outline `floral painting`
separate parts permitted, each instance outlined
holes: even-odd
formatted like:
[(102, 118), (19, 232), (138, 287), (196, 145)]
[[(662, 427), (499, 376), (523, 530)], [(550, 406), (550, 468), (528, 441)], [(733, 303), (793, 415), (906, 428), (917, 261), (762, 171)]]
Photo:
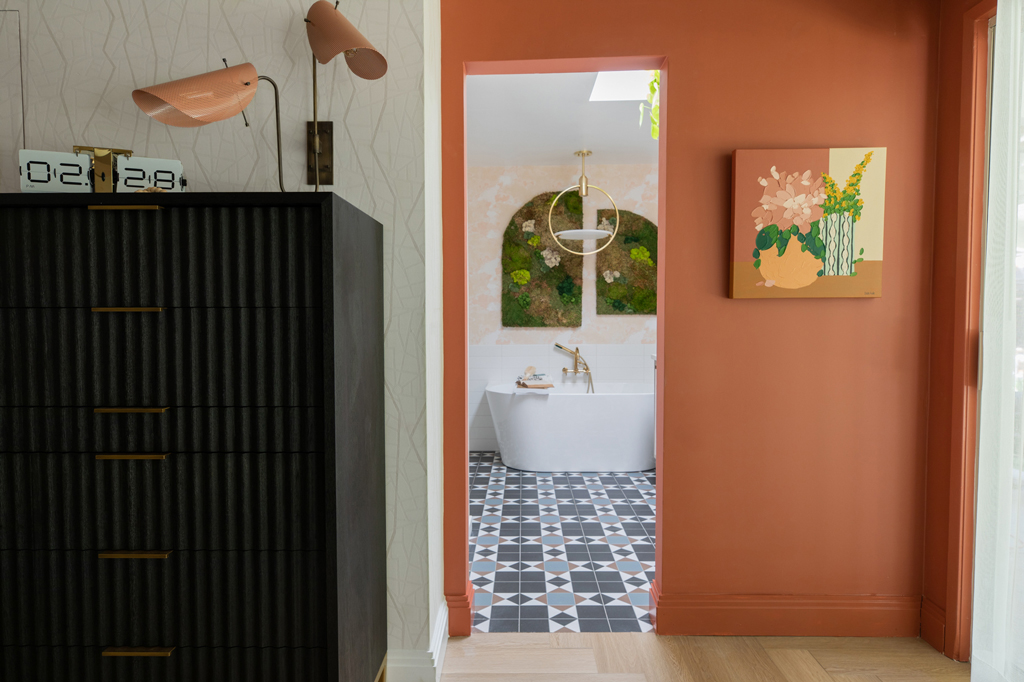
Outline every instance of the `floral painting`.
[(734, 205), (730, 290), (733, 298), (880, 297), (884, 217), (886, 148), (841, 148), (815, 150), (739, 150), (734, 153)]
[[(515, 213), (504, 232), (501, 263), (502, 272), (501, 309), (503, 327), (579, 327), (582, 322), (582, 257), (567, 253), (556, 244), (548, 229), (547, 218), (551, 203), (557, 196), (557, 192), (547, 192), (534, 197)], [(568, 193), (559, 202), (552, 214), (558, 230), (582, 228), (582, 204), (578, 194)]]
[[(657, 226), (642, 216), (625, 210), (619, 212), (620, 226), (614, 242), (597, 254), (596, 305), (598, 315), (655, 315), (657, 310), (657, 283), (658, 237)], [(597, 214), (600, 229), (613, 230), (615, 225), (615, 211), (611, 209), (600, 209)]]

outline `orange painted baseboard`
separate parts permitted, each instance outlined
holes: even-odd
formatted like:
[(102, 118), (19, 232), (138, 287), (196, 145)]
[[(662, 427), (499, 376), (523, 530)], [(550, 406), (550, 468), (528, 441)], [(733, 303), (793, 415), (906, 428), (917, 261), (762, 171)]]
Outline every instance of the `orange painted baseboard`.
[(651, 616), (658, 634), (665, 635), (820, 636), (873, 636), (877, 637), (918, 636), (921, 624), (921, 596), (743, 595), (669, 595), (661, 593), (655, 581), (651, 591)]
[(474, 592), (474, 585), (467, 581), (466, 594), (462, 595), (446, 595), (448, 610), (449, 636), (470, 636), (472, 627), (473, 617), (472, 607)]
[(945, 646), (945, 610), (926, 597), (922, 599), (921, 614), (921, 638), (940, 652), (944, 652)]

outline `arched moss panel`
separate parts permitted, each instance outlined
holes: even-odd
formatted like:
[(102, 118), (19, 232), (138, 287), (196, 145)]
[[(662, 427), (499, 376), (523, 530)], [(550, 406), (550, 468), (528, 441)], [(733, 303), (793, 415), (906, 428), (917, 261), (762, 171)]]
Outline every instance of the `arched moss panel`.
[[(547, 219), (551, 201), (557, 196), (557, 192), (548, 192), (536, 196), (517, 211), (504, 231), (502, 251), (502, 326), (507, 327), (579, 327), (582, 322), (582, 257), (573, 255), (558, 247), (548, 230)], [(554, 230), (582, 228), (582, 205), (577, 194), (569, 193), (556, 206), (553, 214)]]
[[(657, 310), (657, 283), (658, 237), (657, 226), (642, 216), (628, 211), (619, 211), (621, 224), (613, 243), (597, 254), (596, 305), (598, 315), (655, 315)], [(611, 209), (598, 210), (598, 223), (612, 230), (615, 220), (615, 211)]]

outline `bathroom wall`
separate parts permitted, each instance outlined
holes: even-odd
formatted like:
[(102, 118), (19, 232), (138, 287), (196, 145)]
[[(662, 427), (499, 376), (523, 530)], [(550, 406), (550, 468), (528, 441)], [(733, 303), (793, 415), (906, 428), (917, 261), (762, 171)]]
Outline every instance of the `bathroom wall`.
[[(483, 390), (488, 384), (512, 382), (528, 364), (552, 376), (556, 382), (577, 380), (562, 375), (562, 367), (571, 366), (571, 356), (553, 348), (555, 342), (580, 349), (593, 371), (595, 382), (653, 383), (653, 363), (650, 356), (656, 350), (657, 316), (612, 316), (596, 314), (596, 254), (583, 259), (583, 319), (580, 328), (502, 328), (501, 323), (501, 264), (502, 236), (511, 218), (522, 205), (542, 192), (557, 191), (576, 184), (581, 170), (579, 164), (559, 166), (472, 167), (468, 169), (469, 261), (469, 412), (471, 450), (497, 450), (493, 425)], [(658, 171), (657, 164), (606, 165), (587, 163), (587, 175), (590, 182), (611, 194), (621, 210), (629, 210), (657, 222), (658, 200)], [(605, 197), (595, 190), (584, 203), (584, 227), (596, 227), (596, 210), (612, 206)]]
[[(13, 18), (20, 15), (28, 148), (70, 151), (72, 144), (107, 145), (133, 149), (140, 155), (181, 159), (193, 191), (277, 191), (273, 90), (262, 83), (247, 112), (251, 126), (246, 129), (240, 116), (204, 127), (187, 129), (165, 127), (142, 114), (131, 100), (131, 89), (220, 68), (222, 56), (232, 64), (251, 61), (260, 73), (274, 78), (280, 86), (285, 187), (290, 191), (313, 189), (304, 184), (305, 122), (312, 116), (311, 59), (302, 18), (313, 0), (165, 0), (157, 3), (128, 0), (0, 0), (0, 8), (20, 11), (0, 13), (0, 55), (8, 54)], [(424, 0), (342, 0), (339, 9), (387, 56), (390, 71), (373, 83), (353, 77), (342, 58), (319, 68), (320, 119), (335, 121), (335, 184), (332, 189), (384, 224), (386, 333), (387, 437), (386, 449), (389, 616), (389, 681), (408, 679), (401, 667), (430, 666), (432, 634), (445, 631), (440, 556), (427, 547), (440, 542), (440, 450), (428, 444), (427, 424), (439, 421), (427, 413), (425, 336), (424, 51), (439, 35), (424, 36)], [(18, 191), (16, 157), (7, 152), (20, 146), (20, 120), (12, 126), (0, 119), (0, 191)], [(18, 78), (0, 81), (6, 93), (17, 91)], [(435, 15), (441, 10), (435, 0), (425, 3)], [(0, 76), (11, 76), (7, 63), (0, 65)], [(432, 96), (439, 107), (435, 74)]]

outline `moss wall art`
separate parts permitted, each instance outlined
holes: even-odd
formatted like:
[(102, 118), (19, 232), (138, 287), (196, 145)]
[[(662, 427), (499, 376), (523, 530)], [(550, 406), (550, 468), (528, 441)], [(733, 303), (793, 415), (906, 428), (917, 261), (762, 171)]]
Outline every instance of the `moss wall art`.
[[(501, 302), (502, 322), (503, 327), (579, 327), (582, 323), (582, 257), (570, 254), (557, 246), (548, 229), (547, 220), (550, 203), (557, 196), (557, 192), (546, 192), (538, 195), (521, 207), (514, 215), (504, 232), (501, 258), (502, 276)], [(578, 195), (569, 193), (560, 200), (553, 213), (556, 230), (578, 228), (582, 226), (582, 204)]]
[[(655, 315), (657, 308), (657, 285), (658, 233), (656, 225), (640, 215), (627, 211), (619, 210), (621, 224), (613, 243), (597, 254), (596, 305), (598, 315)], [(602, 209), (597, 212), (599, 228), (614, 230), (615, 214), (614, 209)]]

